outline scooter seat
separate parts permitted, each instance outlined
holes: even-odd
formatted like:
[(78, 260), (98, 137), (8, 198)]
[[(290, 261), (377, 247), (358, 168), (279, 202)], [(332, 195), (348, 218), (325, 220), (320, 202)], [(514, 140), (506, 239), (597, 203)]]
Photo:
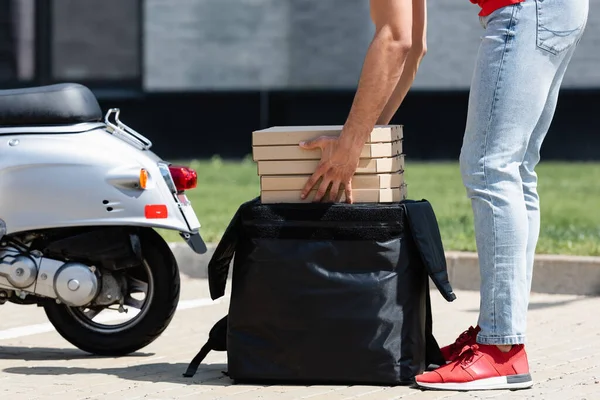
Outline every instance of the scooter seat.
[(88, 122), (97, 122), (102, 120), (102, 111), (96, 98), (89, 88), (79, 84), (71, 83), (58, 84), (20, 89), (0, 90), (0, 127), (64, 125)]

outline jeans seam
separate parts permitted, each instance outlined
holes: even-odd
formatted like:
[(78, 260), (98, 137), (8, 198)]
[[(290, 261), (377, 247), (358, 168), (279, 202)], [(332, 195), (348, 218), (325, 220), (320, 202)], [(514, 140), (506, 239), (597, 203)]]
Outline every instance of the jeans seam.
[[(509, 43), (511, 36), (510, 32), (507, 32), (502, 52), (502, 56), (498, 73), (492, 102), (490, 110), (490, 116), (485, 131), (483, 163), (483, 173), (486, 193), (492, 206), (492, 220), (494, 236), (493, 241), (493, 257), (494, 269), (492, 289), (493, 290), (492, 299), (495, 299), (496, 283), (496, 274), (495, 267), (497, 254), (496, 251), (497, 238), (496, 227), (496, 214), (494, 210), (495, 205), (494, 204), (493, 198), (489, 193), (489, 188), (488, 177), (486, 171), (486, 165), (488, 149), (488, 138), (491, 125), (497, 100), (497, 95), (499, 88), (504, 65), (505, 56), (507, 52)], [(492, 314), (493, 328), (493, 332), (496, 332), (497, 328), (496, 317), (497, 314), (496, 309), (497, 305), (495, 300), (493, 300)], [(516, 7), (513, 7), (513, 11), (507, 28), (511, 30), (515, 17)]]

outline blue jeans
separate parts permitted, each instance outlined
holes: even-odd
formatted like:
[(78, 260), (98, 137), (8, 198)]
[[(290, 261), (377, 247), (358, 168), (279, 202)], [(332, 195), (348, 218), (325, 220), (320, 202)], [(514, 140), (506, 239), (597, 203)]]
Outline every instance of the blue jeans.
[(589, 0), (526, 0), (520, 4), (504, 7), (481, 19), (484, 30), (471, 85), (466, 128), (460, 156), (460, 167), (463, 180), (474, 214), (475, 233), (481, 276), (480, 307), (478, 343), (504, 345), (525, 343), (527, 316), (535, 250), (540, 228), (540, 209), (535, 168), (540, 159), (540, 148), (551, 123), (556, 106), (561, 82), (587, 22)]

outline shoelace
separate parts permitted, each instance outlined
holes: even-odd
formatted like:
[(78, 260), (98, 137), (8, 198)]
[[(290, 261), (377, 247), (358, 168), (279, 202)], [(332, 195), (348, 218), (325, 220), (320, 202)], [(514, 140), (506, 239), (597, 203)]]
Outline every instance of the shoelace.
[(476, 344), (471, 344), (473, 345), (468, 345), (463, 347), (460, 353), (458, 358), (460, 366), (461, 365), (465, 365), (471, 362), (479, 350), (479, 346)]
[(452, 346), (452, 350), (454, 351), (459, 348), (462, 348), (465, 344), (467, 342), (470, 340), (475, 330), (474, 328), (470, 327), (469, 329), (460, 334), (456, 341), (455, 342)]

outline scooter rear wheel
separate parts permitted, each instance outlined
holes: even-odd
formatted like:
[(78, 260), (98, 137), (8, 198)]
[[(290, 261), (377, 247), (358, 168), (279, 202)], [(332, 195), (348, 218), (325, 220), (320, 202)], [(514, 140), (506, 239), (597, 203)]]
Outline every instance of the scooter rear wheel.
[(129, 304), (138, 309), (137, 315), (128, 321), (115, 324), (105, 324), (113, 321), (120, 316), (116, 311), (108, 310), (111, 315), (98, 321), (98, 310), (90, 310), (49, 302), (43, 306), (49, 320), (62, 337), (81, 350), (101, 356), (123, 356), (136, 351), (148, 345), (158, 338), (167, 327), (174, 316), (179, 300), (180, 290), (180, 278), (177, 264), (169, 247), (159, 234), (152, 230), (145, 230), (140, 236), (143, 258), (143, 264), (132, 271), (125, 270), (130, 288), (137, 292), (145, 291), (143, 300), (134, 299), (128, 292)]

